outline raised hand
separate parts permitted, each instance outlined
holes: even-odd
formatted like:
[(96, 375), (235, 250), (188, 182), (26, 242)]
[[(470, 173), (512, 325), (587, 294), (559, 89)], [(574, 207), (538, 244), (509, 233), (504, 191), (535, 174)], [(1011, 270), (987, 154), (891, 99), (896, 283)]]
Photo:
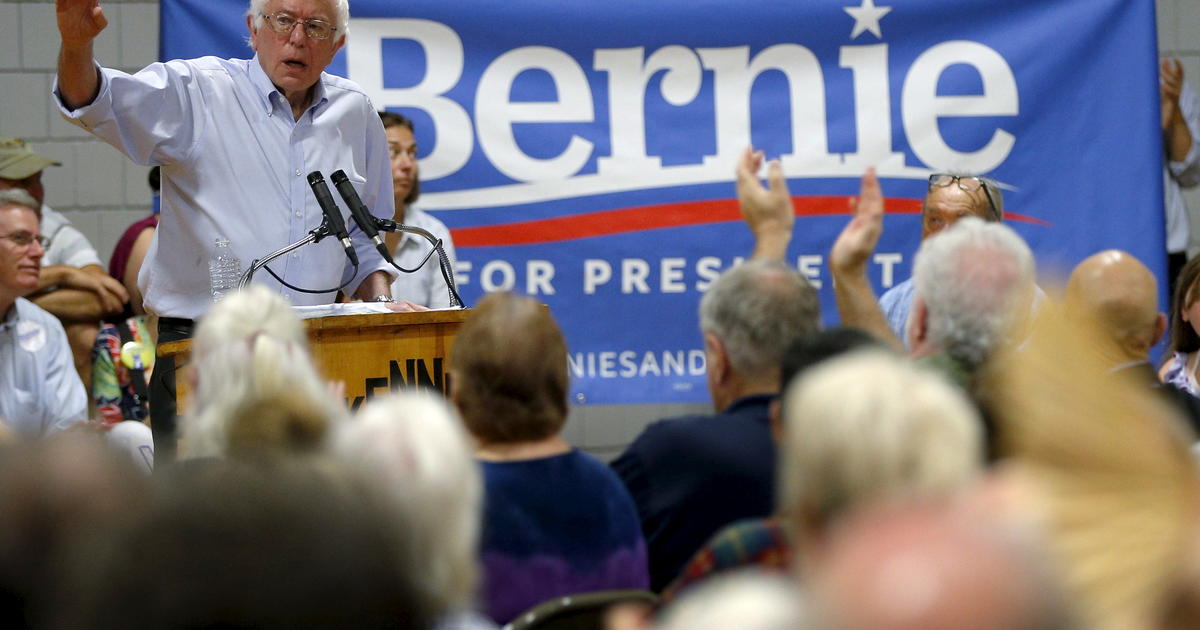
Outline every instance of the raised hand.
[(865, 273), (868, 260), (875, 249), (882, 233), (884, 212), (884, 198), (874, 168), (868, 168), (861, 181), (860, 196), (850, 201), (854, 216), (838, 237), (830, 253), (830, 265), (835, 274)]
[(754, 151), (752, 147), (747, 147), (743, 152), (737, 166), (737, 192), (741, 214), (754, 235), (756, 244), (753, 257), (782, 260), (791, 237), (795, 219), (795, 212), (780, 163), (776, 160), (770, 161), (768, 176), (769, 188), (764, 187), (757, 174), (763, 163), (764, 155), (761, 151)]
[(59, 32), (64, 46), (77, 45), (83, 45), (91, 42), (107, 26), (108, 22), (98, 0), (56, 0), (56, 15)]

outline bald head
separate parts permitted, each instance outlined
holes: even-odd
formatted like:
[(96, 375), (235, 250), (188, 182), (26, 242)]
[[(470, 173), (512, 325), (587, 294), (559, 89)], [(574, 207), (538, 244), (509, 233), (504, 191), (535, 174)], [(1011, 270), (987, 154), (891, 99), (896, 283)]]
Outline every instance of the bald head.
[(839, 630), (1037, 630), (1063, 628), (1064, 615), (1058, 610), (1057, 588), (1031, 546), (1011, 531), (983, 520), (954, 505), (914, 504), (869, 509), (841, 526), (831, 538), (814, 578), (815, 605), (829, 627)]
[(1165, 318), (1158, 311), (1157, 279), (1134, 255), (1118, 250), (1105, 250), (1085, 259), (1071, 273), (1067, 286), (1067, 306), (1072, 317), (1090, 318), (1129, 360), (1145, 360), (1151, 348), (1161, 336), (1165, 327)]

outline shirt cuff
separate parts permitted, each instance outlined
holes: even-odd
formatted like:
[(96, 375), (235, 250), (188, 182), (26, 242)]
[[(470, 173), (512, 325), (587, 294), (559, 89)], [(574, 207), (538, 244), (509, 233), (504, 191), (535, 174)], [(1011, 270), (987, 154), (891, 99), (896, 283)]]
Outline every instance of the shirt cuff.
[(55, 76), (52, 86), (52, 99), (60, 114), (67, 121), (86, 130), (91, 131), (95, 121), (107, 119), (112, 109), (109, 74), (111, 71), (102, 67), (98, 62), (93, 61), (94, 67), (98, 70), (99, 86), (96, 98), (90, 103), (72, 110), (66, 107), (62, 99), (57, 76)]

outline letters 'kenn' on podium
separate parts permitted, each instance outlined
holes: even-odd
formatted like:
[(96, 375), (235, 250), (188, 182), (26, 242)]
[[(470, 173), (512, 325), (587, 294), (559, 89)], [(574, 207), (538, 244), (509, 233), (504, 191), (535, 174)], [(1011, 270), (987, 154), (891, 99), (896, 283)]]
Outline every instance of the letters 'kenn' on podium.
[[(366, 399), (399, 388), (426, 387), (448, 394), (450, 390), (449, 357), (455, 336), (471, 312), (465, 309), (418, 312), (351, 314), (311, 318), (304, 321), (315, 363), (325, 380), (344, 383), (347, 405), (356, 410)], [(158, 356), (176, 356), (176, 365), (182, 366), (189, 361), (191, 340), (159, 344)], [(185, 414), (190, 397), (188, 379), (181, 373), (176, 375), (177, 399), (180, 412)]]

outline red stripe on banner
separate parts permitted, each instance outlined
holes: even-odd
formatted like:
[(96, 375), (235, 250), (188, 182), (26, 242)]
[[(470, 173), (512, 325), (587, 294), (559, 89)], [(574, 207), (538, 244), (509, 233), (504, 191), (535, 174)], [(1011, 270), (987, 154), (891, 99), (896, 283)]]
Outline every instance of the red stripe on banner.
[[(562, 217), (475, 227), (452, 229), (451, 233), (455, 247), (487, 247), (547, 243), (665, 228), (738, 221), (742, 220), (736, 198), (665, 204), (596, 212)], [(792, 198), (798, 216), (851, 215), (850, 202), (851, 196), (806, 196)], [(910, 199), (886, 199), (884, 208), (888, 214), (920, 214), (922, 200)], [(1043, 220), (1006, 212), (1006, 219), (1046, 226), (1051, 225)]]

